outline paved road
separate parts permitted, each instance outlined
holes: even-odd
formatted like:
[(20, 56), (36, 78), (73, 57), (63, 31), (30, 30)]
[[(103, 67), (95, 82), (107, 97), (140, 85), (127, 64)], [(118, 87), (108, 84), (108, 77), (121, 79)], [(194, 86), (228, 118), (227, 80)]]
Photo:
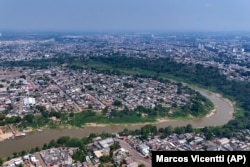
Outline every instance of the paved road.
[(36, 158), (39, 160), (40, 164), (41, 167), (47, 167), (47, 166), (44, 162), (39, 153), (40, 152), (35, 152), (37, 153), (34, 153)]
[(136, 160), (140, 163), (143, 163), (146, 167), (150, 167), (152, 166), (151, 164), (151, 160), (149, 159), (144, 158), (143, 156), (134, 149), (126, 142), (122, 140), (117, 140), (120, 142), (120, 146), (129, 152), (129, 153), (132, 157), (132, 158)]

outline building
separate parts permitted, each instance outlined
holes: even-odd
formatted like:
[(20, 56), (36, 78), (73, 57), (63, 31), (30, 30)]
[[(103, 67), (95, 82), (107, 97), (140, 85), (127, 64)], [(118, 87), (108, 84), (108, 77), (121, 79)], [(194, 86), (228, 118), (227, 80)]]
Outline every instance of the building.
[(30, 106), (35, 104), (35, 98), (27, 97), (29, 98), (24, 98), (24, 105), (26, 106)]
[(145, 156), (148, 156), (149, 154), (149, 148), (150, 150), (149, 146), (145, 145), (146, 144), (142, 144), (138, 146), (140, 147), (138, 148), (141, 154)]
[(218, 139), (217, 142), (219, 145), (223, 145), (228, 144), (230, 140), (227, 138), (220, 138), (222, 139)]
[(113, 144), (114, 144), (114, 140), (112, 138), (109, 138), (99, 141), (99, 143), (102, 147), (103, 148), (107, 148)]

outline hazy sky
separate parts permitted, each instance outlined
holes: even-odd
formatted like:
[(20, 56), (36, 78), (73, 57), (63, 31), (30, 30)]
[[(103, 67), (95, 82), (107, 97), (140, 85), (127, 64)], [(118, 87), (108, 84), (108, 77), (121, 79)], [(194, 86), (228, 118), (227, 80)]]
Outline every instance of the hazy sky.
[(250, 0), (0, 0), (0, 30), (31, 30), (76, 31), (85, 31), (128, 30), (146, 30), (177, 31), (239, 31), (250, 31)]

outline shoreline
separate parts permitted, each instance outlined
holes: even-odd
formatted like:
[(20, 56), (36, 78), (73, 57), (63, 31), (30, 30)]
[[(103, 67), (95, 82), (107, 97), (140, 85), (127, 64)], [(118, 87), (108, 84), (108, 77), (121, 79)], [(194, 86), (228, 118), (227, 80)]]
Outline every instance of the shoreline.
[[(59, 126), (58, 128), (54, 128), (59, 130), (62, 129), (78, 129), (93, 128), (100, 127), (105, 128), (103, 127), (120, 126), (125, 126), (123, 127), (130, 126), (141, 126), (150, 124), (155, 125), (168, 122), (174, 121), (178, 121), (178, 119), (171, 119), (167, 117), (165, 118), (157, 118), (155, 122), (151, 122), (135, 123), (113, 123), (107, 124), (91, 123), (87, 123), (81, 127), (76, 127), (68, 125), (64, 126)], [(45, 130), (52, 129), (47, 127), (42, 127), (35, 129), (34, 129), (30, 127), (29, 128), (22, 131), (24, 133), (30, 134), (29, 133), (41, 132)], [(9, 133), (2, 133), (0, 136), (0, 142), (2, 142), (9, 139), (14, 136), (11, 132), (7, 132)], [(214, 109), (210, 111), (210, 113), (200, 118), (206, 118), (210, 117), (216, 113), (217, 109), (216, 106)], [(183, 120), (193, 120), (197, 119), (195, 116), (194, 118), (188, 119), (183, 118)]]
[[(123, 126), (124, 128), (132, 126), (141, 126), (151, 124), (156, 126), (162, 124), (172, 122), (191, 121), (195, 121), (198, 119), (210, 118), (211, 117), (217, 113), (219, 106), (214, 103), (214, 108), (207, 114), (201, 117), (189, 117), (177, 119), (170, 119), (169, 117), (161, 118), (156, 118), (156, 121), (154, 122), (131, 123), (109, 123), (105, 124), (101, 123), (94, 123), (96, 122), (88, 123), (85, 124), (81, 127), (76, 127), (69, 125), (63, 125), (56, 128), (54, 129), (66, 129), (70, 130), (77, 129), (96, 128), (101, 128), (119, 126)], [(199, 92), (201, 92), (199, 91), (205, 92), (207, 98), (209, 99), (207, 96), (209, 96), (213, 95), (220, 99), (226, 103), (231, 107), (233, 108), (233, 111), (229, 111), (229, 113), (232, 117), (235, 110), (234, 106), (232, 101), (223, 97), (220, 93), (212, 92), (208, 90), (194, 86), (187, 85), (189, 86), (193, 89)], [(45, 130), (53, 129), (54, 128), (44, 127), (35, 128), (27, 127), (29, 128), (22, 131), (22, 132), (27, 133), (27, 135), (38, 132), (41, 132)], [(7, 133), (0, 133), (0, 142), (1, 142), (8, 139), (12, 137), (14, 135), (13, 134), (9, 132)]]
[[(233, 119), (232, 114), (229, 113), (234, 112), (234, 106), (229, 105), (228, 101), (218, 97), (215, 92), (206, 91), (203, 89), (193, 88), (212, 101), (214, 105), (213, 109), (208, 114), (202, 117), (198, 118), (188, 119), (178, 118), (174, 120), (169, 118), (161, 119), (157, 118), (157, 122), (130, 124), (106, 124), (90, 123), (83, 126), (79, 128), (71, 126), (61, 126), (60, 128), (52, 129), (54, 128), (45, 127), (37, 129), (33, 128), (31, 132), (27, 133), (26, 137), (19, 138), (15, 140), (7, 140), (3, 142), (0, 142), (0, 157), (6, 157), (10, 155), (14, 152), (21, 152), (19, 151), (30, 149), (37, 146), (42, 147), (44, 143), (48, 143), (53, 139), (55, 140), (62, 136), (68, 136), (75, 137), (79, 138), (88, 136), (92, 133), (100, 134), (104, 132), (109, 133), (117, 133), (123, 131), (125, 128), (129, 130), (133, 130), (141, 128), (143, 125), (150, 124), (157, 126), (157, 128), (164, 128), (168, 126), (178, 127), (183, 126), (190, 124), (195, 128), (202, 128), (206, 126), (221, 126), (225, 124), (229, 121)], [(216, 112), (214, 109), (217, 109)]]

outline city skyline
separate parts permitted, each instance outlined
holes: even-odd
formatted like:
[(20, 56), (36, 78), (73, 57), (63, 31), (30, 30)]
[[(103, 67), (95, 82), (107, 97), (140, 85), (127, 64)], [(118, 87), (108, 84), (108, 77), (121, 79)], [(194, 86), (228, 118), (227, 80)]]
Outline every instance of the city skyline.
[(87, 0), (83, 1), (77, 0), (73, 1), (59, 0), (50, 1), (46, 0), (42, 1), (30, 1), (32, 0), (20, 1), (12, 0), (10, 1), (4, 0), (0, 2), (0, 31), (6, 30), (35, 31), (142, 31), (225, 31), (248, 31), (250, 28), (250, 12), (248, 9), (250, 2), (246, 0), (235, 1), (231, 0), (223, 0), (219, 1), (213, 0), (191, 0), (187, 2), (180, 1), (162, 0), (157, 1), (145, 0), (131, 1), (133, 0), (121, 1), (110, 0), (108, 1)]

